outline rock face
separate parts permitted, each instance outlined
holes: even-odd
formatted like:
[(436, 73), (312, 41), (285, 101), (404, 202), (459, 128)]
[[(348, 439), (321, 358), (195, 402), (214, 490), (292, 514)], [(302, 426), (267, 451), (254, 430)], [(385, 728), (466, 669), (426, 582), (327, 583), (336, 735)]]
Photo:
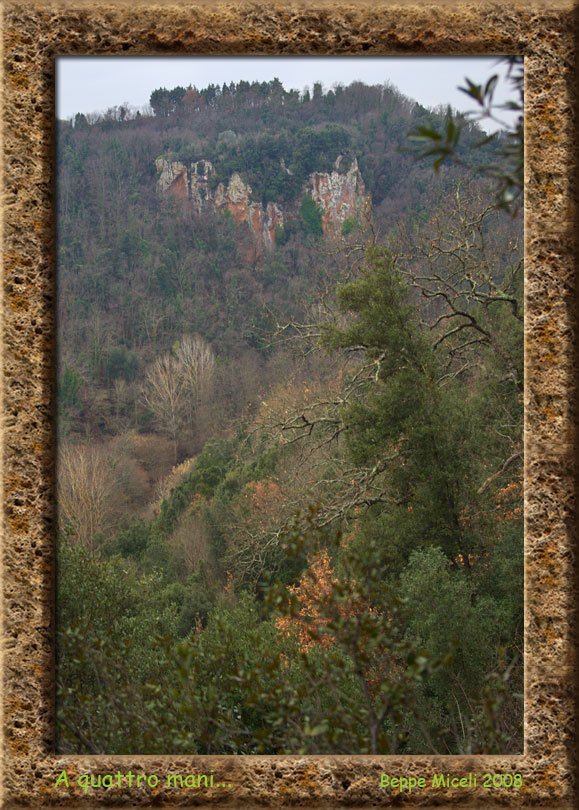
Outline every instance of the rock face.
[(157, 183), (157, 190), (163, 194), (169, 192), (179, 197), (188, 197), (187, 167), (180, 162), (161, 159), (157, 159), (156, 163), (157, 171), (160, 172)]
[[(206, 208), (214, 210), (228, 210), (237, 225), (247, 221), (260, 249), (271, 249), (275, 244), (275, 229), (293, 216), (290, 211), (283, 211), (278, 203), (268, 202), (265, 206), (260, 202), (252, 202), (252, 189), (237, 172), (232, 174), (227, 184), (220, 183), (212, 190), (210, 180), (215, 171), (210, 161), (202, 160), (187, 165), (165, 158), (157, 158), (156, 165), (158, 174), (157, 189), (162, 196), (169, 195), (189, 204), (199, 214)], [(322, 209), (322, 226), (324, 234), (329, 237), (339, 235), (343, 221), (348, 218), (360, 219), (369, 201), (356, 159), (340, 156), (336, 161), (333, 171), (329, 173), (312, 172), (304, 189)]]
[(250, 185), (245, 183), (237, 172), (231, 176), (226, 187), (222, 182), (212, 191), (209, 180), (215, 169), (210, 161), (202, 160), (186, 166), (179, 162), (160, 158), (155, 162), (158, 173), (157, 188), (162, 195), (170, 194), (183, 201), (188, 200), (195, 211), (200, 214), (206, 207), (215, 210), (228, 210), (237, 224), (247, 222), (254, 235), (259, 246), (268, 249), (274, 247), (276, 226), (284, 224), (283, 212), (278, 204), (269, 201), (265, 207), (261, 202), (251, 202), (252, 190)]
[[(365, 187), (355, 156), (351, 160), (340, 155), (336, 161), (334, 169), (331, 173), (322, 173), (314, 172), (309, 177), (307, 190), (322, 210), (322, 226), (324, 234), (328, 236), (335, 236), (340, 234), (342, 223), (349, 218), (360, 220), (369, 201), (365, 191)], [(346, 166), (349, 160), (351, 165)]]

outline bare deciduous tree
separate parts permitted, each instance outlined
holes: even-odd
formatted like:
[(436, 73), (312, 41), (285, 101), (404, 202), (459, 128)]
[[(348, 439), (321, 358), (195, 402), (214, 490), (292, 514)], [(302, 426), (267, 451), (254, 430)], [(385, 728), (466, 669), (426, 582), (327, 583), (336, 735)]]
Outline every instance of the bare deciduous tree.
[(114, 519), (115, 508), (113, 502), (113, 496), (117, 483), (114, 471), (114, 461), (98, 447), (68, 444), (64, 444), (59, 453), (58, 464), (58, 509), (61, 526), (71, 527), (78, 540), (91, 549), (95, 548), (98, 535), (106, 532)]
[(177, 453), (178, 431), (184, 420), (186, 405), (186, 378), (183, 372), (183, 366), (180, 359), (168, 354), (157, 358), (146, 374), (146, 381), (143, 396), (144, 401), (151, 410), (160, 424), (169, 434), (173, 442), (175, 463), (177, 463)]
[(184, 336), (178, 345), (175, 352), (177, 360), (181, 365), (187, 391), (191, 398), (192, 403), (195, 410), (206, 400), (210, 392), (216, 365), (216, 359), (213, 351), (209, 343), (199, 336)]
[(190, 421), (199, 421), (199, 412), (207, 403), (211, 394), (216, 363), (215, 355), (209, 344), (199, 336), (185, 336), (176, 346), (173, 354), (167, 354), (158, 358), (147, 371), (143, 399), (146, 405), (151, 409), (162, 428), (167, 431), (173, 442), (175, 465), (178, 458), (178, 432)]
[(185, 335), (175, 349), (176, 358), (181, 366), (186, 391), (187, 407), (187, 413), (190, 423), (194, 424), (197, 434), (204, 435), (209, 418), (209, 412), (208, 408), (214, 387), (216, 364), (215, 355), (209, 343), (199, 336), (193, 336)]
[(175, 558), (183, 572), (184, 576), (188, 576), (198, 570), (201, 563), (209, 560), (209, 548), (203, 518), (197, 513), (189, 510), (181, 521), (169, 540), (169, 545)]

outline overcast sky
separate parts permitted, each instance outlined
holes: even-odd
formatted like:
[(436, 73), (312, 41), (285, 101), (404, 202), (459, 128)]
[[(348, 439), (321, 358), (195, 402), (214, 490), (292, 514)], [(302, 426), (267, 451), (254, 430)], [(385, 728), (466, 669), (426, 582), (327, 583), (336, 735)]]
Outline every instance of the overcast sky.
[[(492, 73), (505, 71), (503, 67), (497, 68), (497, 58), (481, 57), (470, 58), (456, 57), (295, 57), (159, 57), (102, 56), (98, 57), (58, 57), (57, 62), (57, 117), (67, 119), (79, 112), (97, 112), (126, 103), (138, 109), (148, 103), (152, 91), (158, 88), (193, 85), (200, 89), (212, 84), (246, 81), (267, 81), (277, 77), (287, 89), (303, 90), (319, 80), (327, 90), (337, 82), (347, 86), (356, 79), (370, 84), (391, 83), (406, 96), (427, 107), (450, 104), (453, 108), (462, 111), (473, 110), (474, 102), (456, 88), (468, 77), (478, 83), (485, 82)], [(502, 81), (494, 95), (499, 102), (509, 96), (509, 83)]]

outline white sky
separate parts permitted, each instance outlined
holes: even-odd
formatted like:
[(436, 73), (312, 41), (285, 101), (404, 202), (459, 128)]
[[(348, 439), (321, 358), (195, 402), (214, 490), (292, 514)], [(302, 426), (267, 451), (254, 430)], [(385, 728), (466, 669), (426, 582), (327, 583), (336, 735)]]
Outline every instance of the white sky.
[[(302, 57), (296, 56), (258, 57), (170, 57), (93, 56), (89, 57), (59, 57), (56, 61), (57, 118), (67, 119), (79, 112), (98, 112), (125, 103), (138, 108), (148, 103), (152, 91), (158, 88), (193, 85), (200, 89), (212, 84), (246, 81), (267, 81), (277, 77), (287, 89), (303, 90), (319, 80), (327, 90), (336, 82), (347, 86), (356, 79), (370, 84), (391, 83), (406, 96), (427, 107), (450, 104), (455, 110), (466, 111), (474, 109), (476, 103), (457, 89), (467, 75), (475, 83), (485, 82), (493, 72), (504, 72), (503, 66), (497, 67), (497, 57), (359, 57)], [(499, 102), (509, 97), (509, 84), (501, 81), (495, 93), (495, 100)]]

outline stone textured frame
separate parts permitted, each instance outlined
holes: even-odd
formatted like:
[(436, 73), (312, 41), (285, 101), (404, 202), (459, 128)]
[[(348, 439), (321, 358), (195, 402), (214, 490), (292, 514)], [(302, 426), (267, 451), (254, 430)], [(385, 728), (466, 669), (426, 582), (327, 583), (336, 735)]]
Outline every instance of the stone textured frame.
[[(429, 5), (342, 0), (313, 0), (308, 4), (278, 1), (156, 4), (137, 0), (132, 4), (54, 0), (6, 2), (3, 6), (3, 364), (3, 583), (2, 710), (3, 715), (2, 808), (20, 806), (185, 805), (351, 807), (443, 804), (524, 807), (537, 805), (564, 808), (573, 806), (574, 657), (573, 652), (574, 601), (573, 439), (575, 298), (574, 293), (575, 65), (574, 42), (577, 14), (571, 3), (519, 2)], [(53, 680), (53, 347), (54, 325), (53, 196), (54, 80), (56, 55), (110, 54), (187, 55), (214, 54), (441, 55), (524, 54), (526, 90), (526, 617), (525, 754), (518, 757), (108, 757), (56, 756), (53, 752), (54, 687)], [(471, 792), (427, 788), (402, 797), (380, 788), (380, 774), (428, 776), (438, 770), (453, 775), (508, 771), (523, 774), (523, 786), (517, 790), (478, 788)], [(158, 789), (82, 791), (76, 786), (55, 788), (55, 779), (64, 768), (71, 774), (115, 772), (119, 769), (160, 775)], [(204, 792), (161, 788), (167, 771), (206, 772), (215, 769), (215, 782), (227, 781), (233, 787)]]

